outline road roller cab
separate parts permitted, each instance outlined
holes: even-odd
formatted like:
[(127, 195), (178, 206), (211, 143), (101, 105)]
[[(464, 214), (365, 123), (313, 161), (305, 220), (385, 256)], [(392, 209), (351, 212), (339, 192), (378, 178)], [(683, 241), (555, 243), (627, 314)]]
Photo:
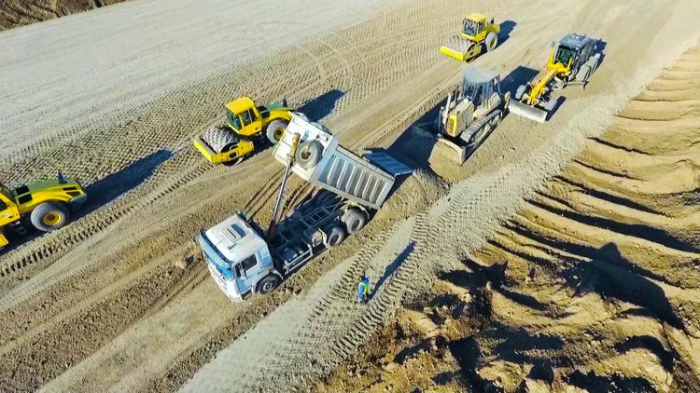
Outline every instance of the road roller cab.
[(226, 104), (226, 122), (222, 125), (211, 127), (194, 139), (194, 146), (212, 163), (236, 164), (255, 151), (255, 143), (264, 143), (265, 139), (274, 144), (280, 140), (292, 115), (292, 109), (288, 108), (285, 102), (280, 103), (276, 102), (263, 106), (256, 106), (251, 97), (243, 96)]

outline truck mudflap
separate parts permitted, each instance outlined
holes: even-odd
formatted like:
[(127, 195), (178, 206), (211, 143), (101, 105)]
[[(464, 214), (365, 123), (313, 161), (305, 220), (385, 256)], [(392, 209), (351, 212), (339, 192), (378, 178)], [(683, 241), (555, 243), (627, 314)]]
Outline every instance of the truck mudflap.
[(509, 105), (509, 111), (514, 114), (535, 121), (539, 123), (544, 123), (549, 115), (550, 114), (546, 110), (517, 101), (516, 100), (512, 100)]

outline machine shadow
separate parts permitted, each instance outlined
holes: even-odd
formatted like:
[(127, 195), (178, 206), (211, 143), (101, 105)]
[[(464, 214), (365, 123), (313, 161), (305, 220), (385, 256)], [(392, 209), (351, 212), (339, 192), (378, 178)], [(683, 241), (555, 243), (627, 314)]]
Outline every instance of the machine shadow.
[(512, 20), (506, 20), (500, 23), (500, 31), (499, 35), (500, 45), (501, 45), (507, 41), (510, 37), (511, 32), (512, 32), (517, 24), (518, 23)]
[(310, 122), (317, 122), (332, 114), (339, 100), (347, 93), (338, 89), (332, 89), (315, 98), (312, 99), (298, 108), (298, 111), (306, 115)]

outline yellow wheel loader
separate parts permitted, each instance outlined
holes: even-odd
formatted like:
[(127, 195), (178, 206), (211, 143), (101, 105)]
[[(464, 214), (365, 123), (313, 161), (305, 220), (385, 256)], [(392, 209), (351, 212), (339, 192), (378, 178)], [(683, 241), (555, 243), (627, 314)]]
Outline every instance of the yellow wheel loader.
[(440, 108), (439, 115), (435, 122), (439, 143), (442, 143), (455, 150), (460, 164), (464, 163), (469, 156), (481, 145), (500, 122), (509, 106), (510, 98), (510, 93), (503, 94), (501, 91), (499, 74), (476, 67), (470, 67), (465, 70), (462, 83), (456, 91), (448, 95), (446, 105)]
[(494, 50), (498, 45), (498, 36), (500, 32), (500, 25), (494, 23), (494, 18), (489, 23), (486, 16), (478, 13), (473, 13), (464, 19), (461, 33), (450, 37), (444, 45), (440, 48), (440, 52), (461, 61), (468, 61), (480, 55), (485, 51), (488, 52)]
[(230, 165), (238, 163), (255, 150), (255, 145), (268, 141), (274, 145), (280, 140), (292, 116), (292, 109), (287, 107), (286, 103), (274, 103), (264, 106), (256, 106), (251, 98), (244, 96), (226, 104), (226, 120), (224, 124), (212, 127), (194, 139), (194, 145), (208, 161), (214, 164), (222, 163)]
[(513, 113), (541, 123), (545, 122), (556, 107), (558, 100), (551, 96), (553, 92), (573, 83), (585, 85), (589, 80), (590, 76), (595, 72), (601, 60), (601, 54), (599, 50), (600, 40), (593, 39), (584, 35), (568, 34), (557, 43), (552, 43), (554, 49), (551, 53), (545, 68), (528, 83), (519, 87), (516, 92), (510, 109)]
[(64, 179), (60, 173), (57, 179), (40, 181), (9, 189), (0, 182), (0, 249), (9, 244), (6, 231), (11, 230), (20, 235), (26, 234), (26, 228), (32, 226), (41, 231), (48, 232), (61, 228), (70, 222), (71, 214), (86, 201), (87, 196), (78, 182), (71, 179)]

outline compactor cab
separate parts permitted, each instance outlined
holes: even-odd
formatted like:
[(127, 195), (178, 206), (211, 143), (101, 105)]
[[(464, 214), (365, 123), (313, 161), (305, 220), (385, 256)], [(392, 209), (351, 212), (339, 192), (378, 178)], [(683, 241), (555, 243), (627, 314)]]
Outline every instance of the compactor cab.
[(468, 16), (463, 20), (463, 27), (462, 34), (463, 38), (467, 39), (474, 42), (480, 43), (484, 41), (488, 32), (494, 31), (494, 18), (488, 24), (485, 15), (475, 13)]

